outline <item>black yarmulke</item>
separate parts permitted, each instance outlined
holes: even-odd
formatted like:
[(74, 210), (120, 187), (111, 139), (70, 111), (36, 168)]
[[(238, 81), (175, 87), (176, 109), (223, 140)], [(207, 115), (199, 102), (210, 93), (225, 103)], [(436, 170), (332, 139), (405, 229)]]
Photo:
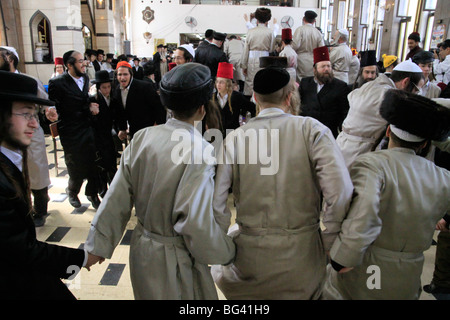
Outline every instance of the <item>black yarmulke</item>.
[(279, 90), (286, 86), (290, 80), (290, 76), (288, 72), (284, 69), (277, 67), (268, 67), (257, 72), (254, 78), (254, 85), (253, 89), (256, 93), (265, 95), (266, 94), (270, 94)]

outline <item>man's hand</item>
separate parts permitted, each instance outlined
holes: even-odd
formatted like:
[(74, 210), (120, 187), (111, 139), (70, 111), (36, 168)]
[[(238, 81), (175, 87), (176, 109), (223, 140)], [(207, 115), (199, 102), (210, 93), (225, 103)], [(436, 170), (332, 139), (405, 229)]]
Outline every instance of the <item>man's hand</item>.
[(120, 130), (118, 134), (118, 138), (123, 141), (123, 140), (127, 139), (127, 132), (124, 130)]
[(99, 104), (95, 103), (90, 103), (90, 107), (89, 107), (91, 112), (93, 115), (97, 115), (99, 112)]
[(58, 114), (55, 107), (46, 107), (45, 110), (45, 114), (47, 118), (49, 121), (54, 122), (58, 120)]
[(89, 271), (90, 271), (90, 267), (98, 262), (99, 262), (100, 265), (105, 259), (105, 258), (88, 253), (88, 260), (85, 266), (85, 268)]

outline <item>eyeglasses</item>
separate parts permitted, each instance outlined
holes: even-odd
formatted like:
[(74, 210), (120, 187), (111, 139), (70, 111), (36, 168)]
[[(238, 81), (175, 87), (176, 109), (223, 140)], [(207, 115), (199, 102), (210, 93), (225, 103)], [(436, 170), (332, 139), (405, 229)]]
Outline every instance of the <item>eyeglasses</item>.
[(27, 121), (32, 121), (34, 118), (34, 120), (38, 121), (39, 117), (38, 119), (38, 114), (36, 113), (12, 113), (13, 115), (20, 116), (24, 117)]
[(416, 84), (412, 82), (412, 83), (416, 89), (418, 91), (414, 92), (412, 92), (418, 95), (421, 93), (421, 88), (419, 88)]

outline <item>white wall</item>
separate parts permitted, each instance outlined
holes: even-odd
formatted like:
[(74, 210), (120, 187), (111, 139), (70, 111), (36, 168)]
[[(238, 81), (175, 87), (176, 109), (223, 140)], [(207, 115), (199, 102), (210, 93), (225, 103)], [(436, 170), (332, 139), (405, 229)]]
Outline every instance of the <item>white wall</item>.
[[(208, 29), (212, 29), (229, 34), (246, 34), (247, 30), (244, 18), (244, 14), (248, 14), (263, 6), (215, 5), (180, 5), (178, 3), (170, 3), (166, 0), (159, 4), (154, 3), (150, 5), (145, 1), (131, 1), (130, 16), (132, 22), (131, 29), (132, 51), (131, 53), (141, 57), (148, 57), (152, 56), (155, 50), (154, 45), (154, 39), (165, 39), (165, 43), (179, 43), (179, 33), (199, 33), (203, 34)], [(305, 10), (313, 10), (318, 12), (318, 8), (273, 7), (269, 7), (272, 12), (272, 19), (268, 26), (272, 28), (272, 22), (275, 17), (279, 24), (283, 16), (290, 15), (294, 20), (293, 31), (301, 25)], [(148, 5), (154, 12), (155, 19), (149, 24), (142, 19), (143, 15), (142, 12)], [(197, 26), (192, 28), (185, 24), (185, 18), (192, 15), (197, 21)], [(152, 38), (148, 45), (142, 34), (147, 31), (152, 33)], [(281, 34), (281, 26), (278, 34)], [(310, 1), (315, 2), (317, 6), (317, 1)], [(320, 25), (318, 20), (317, 25)]]

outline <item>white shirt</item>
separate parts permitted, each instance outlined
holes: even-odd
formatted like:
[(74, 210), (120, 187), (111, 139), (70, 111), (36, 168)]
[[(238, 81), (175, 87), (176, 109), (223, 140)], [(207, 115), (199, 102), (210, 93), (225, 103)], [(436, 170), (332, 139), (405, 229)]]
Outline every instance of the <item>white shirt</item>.
[(227, 102), (228, 98), (228, 94), (225, 94), (223, 98), (221, 97), (219, 93), (217, 93), (217, 96), (218, 102), (221, 108), (223, 109)]
[(323, 88), (324, 84), (320, 84), (314, 76), (314, 81), (317, 85), (317, 93), (319, 93), (322, 88)]
[(434, 71), (436, 78), (437, 82), (442, 82), (446, 84), (450, 83), (450, 55), (447, 55), (445, 59), (441, 62), (440, 63), (438, 59), (435, 59), (434, 64)]
[(75, 82), (81, 91), (83, 91), (84, 83), (84, 77), (82, 77), (78, 78), (78, 79), (74, 77), (69, 73), (68, 73), (72, 78)]
[(130, 81), (129, 85), (125, 88), (120, 87), (121, 93), (122, 102), (124, 107), (126, 107), (126, 102), (129, 89), (133, 80), (133, 77)]

